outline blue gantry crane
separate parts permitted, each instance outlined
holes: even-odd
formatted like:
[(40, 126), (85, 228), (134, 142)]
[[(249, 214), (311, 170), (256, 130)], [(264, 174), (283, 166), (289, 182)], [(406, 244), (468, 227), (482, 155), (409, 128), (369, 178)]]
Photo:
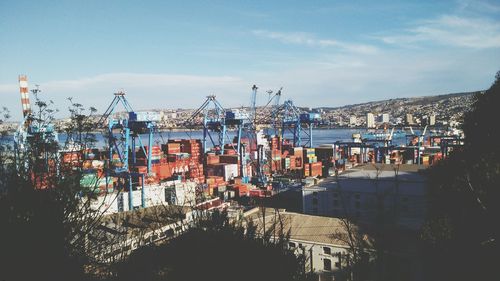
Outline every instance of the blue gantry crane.
[(294, 105), (293, 101), (289, 99), (285, 101), (282, 105), (276, 106), (272, 113), (274, 121), (273, 124), (276, 130), (279, 134), (283, 142), (285, 134), (289, 133), (292, 137), (293, 146), (298, 146), (313, 147), (313, 127), (320, 122), (321, 118), (320, 113), (308, 112), (304, 112)]
[(292, 100), (286, 100), (277, 110), (276, 115), (279, 116), (280, 122), (280, 128), (279, 130), (281, 134), (280, 136), (283, 141), (286, 132), (292, 135), (293, 146), (301, 146), (301, 131), (302, 131), (300, 119), (300, 110), (296, 107), (294, 105)]
[[(114, 98), (109, 106), (98, 122), (99, 126), (106, 129), (109, 149), (108, 153), (109, 161), (106, 171), (106, 180), (108, 180), (108, 176), (114, 176), (123, 179), (124, 184), (128, 184), (129, 196), (129, 208), (133, 209), (133, 195), (132, 177), (138, 177), (142, 178), (142, 187), (141, 191), (142, 203), (142, 207), (145, 207), (144, 184), (144, 178), (145, 174), (136, 172), (133, 168), (137, 165), (136, 150), (137, 144), (146, 157), (148, 174), (152, 172), (152, 156), (153, 134), (156, 128), (156, 122), (159, 121), (159, 114), (155, 112), (135, 112), (128, 102), (123, 91), (120, 91), (114, 94)], [(115, 117), (114, 115), (119, 104), (123, 106), (126, 112), (126, 116)], [(141, 139), (142, 134), (148, 134), (148, 143), (147, 150)], [(113, 159), (114, 155), (118, 155), (118, 159)], [(131, 160), (129, 157), (131, 151)]]
[(314, 126), (318, 124), (321, 120), (321, 116), (320, 113), (310, 112), (308, 113), (301, 113), (300, 116), (300, 121), (301, 125), (302, 133), (300, 137), (301, 138), (305, 140), (303, 144), (305, 147), (309, 147), (309, 148), (313, 147), (313, 130)]
[(203, 119), (202, 123), (203, 129), (203, 148), (205, 153), (209, 151), (207, 145), (207, 140), (210, 140), (214, 151), (218, 154), (222, 154), (226, 135), (226, 124), (225, 119), (226, 115), (226, 111), (219, 102), (214, 95), (209, 95), (205, 101), (191, 116), (185, 123), (186, 127), (192, 128), (198, 124), (198, 119), (201, 115)]

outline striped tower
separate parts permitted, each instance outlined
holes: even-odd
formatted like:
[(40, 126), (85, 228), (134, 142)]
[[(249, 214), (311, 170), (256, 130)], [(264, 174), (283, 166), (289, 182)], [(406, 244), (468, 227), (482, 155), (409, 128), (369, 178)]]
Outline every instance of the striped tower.
[(21, 97), (22, 107), (23, 111), (23, 115), (24, 117), (28, 116), (31, 112), (30, 102), (29, 97), (28, 85), (27, 76), (25, 75), (19, 75), (19, 81)]

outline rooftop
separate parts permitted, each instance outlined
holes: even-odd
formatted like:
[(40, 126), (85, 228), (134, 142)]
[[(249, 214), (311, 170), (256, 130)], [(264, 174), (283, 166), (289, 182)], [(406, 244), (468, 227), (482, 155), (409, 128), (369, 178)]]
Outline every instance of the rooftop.
[(309, 242), (323, 244), (343, 246), (347, 246), (346, 242), (338, 239), (339, 235), (346, 234), (341, 220), (337, 218), (317, 216), (303, 214), (290, 212), (269, 208), (259, 209), (261, 208), (255, 208), (246, 213), (245, 217), (252, 221), (259, 228), (256, 230), (262, 234), (263, 230), (264, 213), (265, 217), (266, 232), (271, 230), (278, 235), (280, 228), (279, 226), (282, 224), (284, 233), (290, 232), (290, 240)]

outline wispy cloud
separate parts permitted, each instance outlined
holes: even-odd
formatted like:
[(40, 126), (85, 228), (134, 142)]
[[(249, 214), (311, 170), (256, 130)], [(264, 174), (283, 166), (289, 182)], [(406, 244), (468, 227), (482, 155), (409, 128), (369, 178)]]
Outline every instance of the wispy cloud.
[(449, 15), (445, 15), (438, 18), (429, 20), (422, 21), (416, 26), (400, 34), (384, 36), (378, 37), (384, 42), (389, 44), (406, 45), (411, 45), (421, 43), (434, 43), (451, 46), (477, 49), (496, 48), (500, 48), (500, 22), (482, 18), (468, 18)]
[(377, 48), (374, 46), (362, 44), (356, 44), (348, 43), (331, 39), (325, 39), (317, 38), (310, 33), (300, 32), (277, 32), (265, 30), (253, 30), (252, 33), (256, 36), (280, 41), (280, 42), (288, 44), (305, 45), (313, 47), (335, 47), (347, 51), (358, 53), (368, 54), (372, 54), (377, 52)]
[(475, 11), (483, 13), (496, 13), (500, 12), (500, 5), (492, 3), (487, 1), (469, 0), (457, 0), (459, 12), (460, 11)]
[[(42, 92), (40, 97), (45, 100), (53, 100), (55, 104), (62, 112), (60, 118), (64, 115), (64, 109), (68, 104), (67, 97), (74, 97), (76, 101), (88, 106), (93, 106), (102, 112), (112, 99), (112, 94), (118, 90), (124, 90), (134, 109), (175, 108), (180, 107), (193, 108), (201, 104), (207, 95), (216, 94), (219, 99), (235, 101), (233, 105), (238, 106), (237, 101), (247, 100), (247, 93), (250, 93), (250, 82), (246, 82), (241, 78), (233, 76), (207, 76), (195, 75), (161, 74), (115, 73), (110, 73), (77, 79), (52, 81), (36, 81), (40, 86)], [(3, 105), (7, 106), (13, 114), (14, 118), (20, 118), (20, 98), (18, 85), (14, 83), (0, 84), (0, 96)], [(31, 87), (35, 84), (32, 79), (29, 83)]]
[(53, 90), (62, 90), (81, 89), (104, 83), (124, 87), (130, 87), (134, 88), (139, 87), (158, 87), (159, 90), (163, 87), (187, 87), (193, 85), (198, 85), (209, 88), (216, 87), (227, 84), (231, 84), (241, 82), (240, 78), (229, 76), (203, 76), (189, 75), (167, 74), (148, 74), (126, 73), (112, 73), (110, 74), (103, 74), (92, 77), (72, 80), (52, 81), (47, 82), (44, 86)]

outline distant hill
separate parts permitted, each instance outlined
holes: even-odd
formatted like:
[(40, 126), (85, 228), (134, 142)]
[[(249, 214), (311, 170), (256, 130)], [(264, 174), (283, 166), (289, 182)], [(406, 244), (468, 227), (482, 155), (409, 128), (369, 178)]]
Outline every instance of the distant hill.
[(464, 113), (470, 109), (475, 94), (485, 92), (483, 91), (472, 92), (454, 93), (441, 95), (392, 99), (355, 104), (336, 107), (326, 107), (316, 108), (322, 110), (331, 121), (335, 121), (340, 117), (344, 120), (349, 120), (349, 116), (355, 116), (362, 119), (365, 118), (366, 114), (370, 112), (376, 114), (388, 113), (393, 121), (404, 119), (407, 114), (411, 114), (415, 117), (419, 117), (435, 115), (437, 121), (444, 122), (456, 121), (460, 122)]
[(445, 102), (451, 99), (455, 99), (462, 100), (466, 105), (470, 102), (474, 94), (479, 93), (485, 91), (478, 91), (474, 92), (470, 92), (454, 93), (432, 96), (401, 98), (391, 99), (354, 104), (347, 105), (335, 107), (322, 107), (318, 108), (328, 111), (342, 109), (353, 108), (360, 107), (358, 108), (369, 107), (375, 107), (384, 104), (389, 106), (397, 104), (399, 106), (404, 105), (408, 106), (421, 105), (419, 106), (427, 105), (432, 103), (436, 103)]

